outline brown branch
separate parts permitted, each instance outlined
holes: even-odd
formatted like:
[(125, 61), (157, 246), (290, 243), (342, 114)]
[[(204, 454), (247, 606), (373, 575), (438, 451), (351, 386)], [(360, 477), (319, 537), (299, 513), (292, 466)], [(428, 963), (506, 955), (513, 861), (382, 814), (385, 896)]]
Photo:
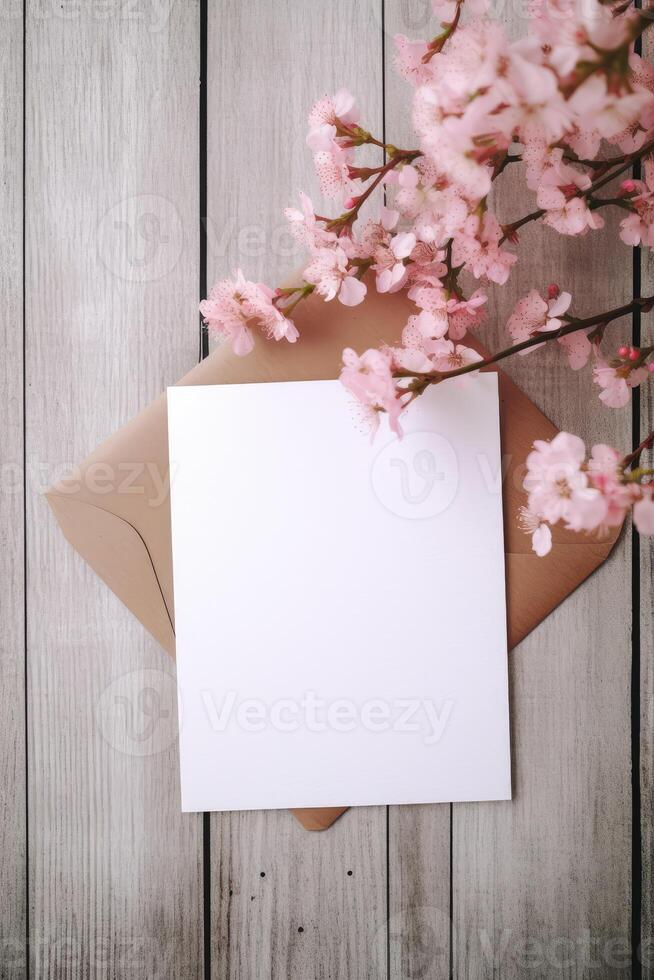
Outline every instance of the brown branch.
[(617, 319), (639, 310), (648, 313), (654, 306), (654, 297), (637, 297), (629, 303), (606, 312), (582, 319), (576, 319), (563, 327), (538, 333), (528, 339), (488, 357), (446, 372), (413, 372), (402, 370), (394, 372), (394, 378), (414, 378), (419, 384), (407, 387), (407, 393), (424, 390), (429, 385), (476, 371), (484, 367), (489, 366), (520, 352), (539, 345), (600, 324), (604, 326)]
[(640, 444), (633, 452), (625, 456), (620, 464), (622, 469), (633, 466), (633, 464), (637, 462), (643, 452), (654, 444), (654, 429)]
[[(631, 167), (635, 162), (654, 150), (654, 139), (648, 142), (639, 150), (621, 159), (623, 163), (616, 169), (612, 169), (608, 174), (597, 179), (585, 190), (580, 189), (571, 196), (568, 200), (578, 197), (591, 196), (598, 190)], [(528, 223), (542, 217), (548, 212), (542, 208), (534, 211), (520, 219), (507, 225), (503, 226), (503, 236), (500, 243), (512, 238), (519, 229)]]

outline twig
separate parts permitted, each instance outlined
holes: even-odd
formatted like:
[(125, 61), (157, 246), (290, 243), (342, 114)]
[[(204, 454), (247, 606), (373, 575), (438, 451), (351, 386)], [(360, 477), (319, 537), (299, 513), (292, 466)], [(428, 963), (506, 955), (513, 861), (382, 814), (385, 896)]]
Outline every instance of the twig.
[(483, 359), (446, 372), (413, 372), (402, 370), (394, 371), (394, 377), (416, 379), (419, 383), (406, 390), (424, 390), (428, 385), (476, 371), (484, 367), (489, 366), (520, 352), (549, 341), (555, 340), (581, 330), (600, 324), (604, 326), (617, 319), (636, 311), (649, 312), (654, 306), (654, 297), (637, 297), (629, 303), (606, 312), (582, 319), (576, 319), (563, 327), (538, 333), (528, 339)]

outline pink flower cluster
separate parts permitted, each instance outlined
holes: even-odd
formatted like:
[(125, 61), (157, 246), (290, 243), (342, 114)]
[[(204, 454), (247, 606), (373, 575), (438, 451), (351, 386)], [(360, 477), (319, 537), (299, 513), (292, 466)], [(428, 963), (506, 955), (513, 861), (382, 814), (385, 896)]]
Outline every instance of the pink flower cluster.
[(276, 340), (284, 338), (290, 342), (297, 341), (298, 332), (292, 321), (284, 316), (274, 304), (275, 293), (264, 284), (256, 284), (245, 280), (239, 269), (234, 280), (222, 280), (213, 287), (208, 298), (200, 304), (200, 311), (210, 329), (216, 336), (230, 340), (235, 352), (240, 355), (249, 354), (254, 345), (253, 326), (260, 328), (268, 338)]
[[(411, 115), (416, 136), (414, 147), (405, 150), (374, 136), (364, 127), (353, 95), (344, 88), (319, 100), (310, 111), (308, 137), (322, 196), (339, 203), (340, 213), (330, 218), (302, 192), (298, 206), (285, 211), (293, 235), (308, 253), (299, 286), (273, 290), (240, 274), (218, 283), (200, 309), (212, 333), (231, 342), (236, 354), (246, 354), (253, 348), (255, 330), (274, 340), (295, 341), (299, 335), (292, 318), (296, 305), (311, 294), (352, 307), (363, 302), (370, 288), (382, 294), (404, 291), (413, 306), (394, 346), (344, 353), (341, 380), (359, 404), (374, 433), (383, 412), (393, 430), (401, 435), (400, 414), (428, 385), (475, 371), (480, 357), (464, 338), (484, 323), (488, 307), (487, 284), (506, 285), (519, 256), (515, 250), (523, 225), (539, 219), (550, 230), (573, 237), (603, 228), (603, 208), (621, 208), (620, 237), (625, 244), (654, 247), (654, 69), (634, 51), (634, 42), (653, 21), (647, 14), (619, 0), (531, 0), (528, 36), (511, 41), (500, 23), (487, 15), (488, 0), (431, 0), (440, 26), (431, 41), (396, 38), (396, 67), (412, 86)], [(524, 516), (539, 554), (549, 549), (551, 523), (588, 531), (616, 522), (630, 506), (641, 529), (650, 525), (651, 487), (620, 475), (607, 447), (596, 447), (587, 464), (582, 442), (563, 434), (550, 444), (538, 444), (530, 457), (529, 504)], [(581, 320), (571, 313), (571, 294), (552, 284), (544, 290), (534, 288), (518, 301), (506, 324), (514, 346), (491, 357), (490, 361), (533, 350), (554, 339), (575, 371), (591, 362), (601, 403), (616, 408), (626, 405), (632, 390), (654, 372), (654, 346), (622, 346), (610, 357), (601, 352), (605, 332), (612, 320), (631, 311), (628, 306)], [(514, 222), (505, 223), (490, 204), (489, 192), (508, 167), (518, 170), (533, 196), (533, 210)], [(357, 150), (376, 148), (382, 158), (378, 166), (362, 165)], [(644, 160), (643, 180), (624, 177), (637, 159)], [(601, 191), (619, 176), (623, 181), (612, 197)], [(646, 311), (654, 306), (652, 299), (633, 301)], [(378, 195), (377, 211), (369, 207), (374, 193)], [(570, 476), (551, 477), (562, 467)]]
[(642, 534), (654, 534), (654, 508), (653, 485), (631, 482), (629, 473), (616, 450), (606, 444), (595, 445), (587, 461), (585, 444), (577, 436), (562, 432), (549, 442), (538, 439), (526, 462), (528, 471), (523, 484), (528, 496), (527, 504), (521, 514), (521, 525), (532, 536), (532, 548), (537, 555), (544, 556), (551, 550), (552, 542), (551, 526), (561, 523), (569, 530), (600, 533), (623, 522), (628, 511), (633, 508), (634, 523)]

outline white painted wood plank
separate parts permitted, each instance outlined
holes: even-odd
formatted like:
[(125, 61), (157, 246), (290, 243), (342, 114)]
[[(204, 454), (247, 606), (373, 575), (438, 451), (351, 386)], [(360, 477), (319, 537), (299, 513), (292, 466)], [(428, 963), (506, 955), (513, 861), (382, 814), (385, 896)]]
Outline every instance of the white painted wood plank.
[(450, 957), (450, 804), (389, 807), (389, 977), (394, 979), (421, 977), (445, 978), (449, 976)]
[[(283, 207), (296, 204), (299, 189), (308, 190), (319, 207), (319, 198), (310, 155), (305, 145), (306, 116), (314, 100), (345, 85), (357, 95), (367, 124), (376, 132), (382, 131), (380, 0), (321, 2), (317, 0), (255, 0), (247, 4), (231, 0), (209, 6), (208, 155), (208, 283), (241, 267), (246, 277), (278, 284), (303, 260), (288, 236)], [(386, 814), (383, 807), (350, 811), (326, 833), (305, 832), (289, 813), (214, 815), (211, 821), (213, 949), (213, 977), (246, 980), (268, 976), (303, 979), (310, 977), (378, 978), (384, 975), (386, 950)]]
[[(389, 976), (395, 980), (407, 977), (440, 978), (449, 976), (450, 954), (450, 827), (451, 807), (446, 804), (429, 806), (390, 807), (389, 819)], [(397, 146), (408, 148), (417, 146), (411, 118), (412, 87), (398, 75), (394, 67), (394, 37), (399, 34), (412, 38), (428, 37), (434, 23), (431, 5), (420, 0), (385, 0), (385, 100), (386, 140)]]
[[(630, 540), (624, 534), (607, 563), (510, 655), (514, 801), (507, 803), (454, 806), (453, 836), (454, 973), (460, 977), (523, 977), (528, 969), (541, 976), (583, 976), (593, 967), (603, 978), (623, 974), (629, 957), (631, 902), (630, 677)], [(620, 304), (631, 296), (631, 252), (617, 240), (615, 215), (606, 214), (607, 231), (571, 241), (535, 224), (523, 229), (521, 256), (507, 287), (492, 290), (492, 317), (486, 332), (492, 349), (507, 342), (505, 322), (515, 301), (535, 286), (543, 289), (553, 280), (572, 292), (575, 312), (582, 316)], [(608, 410), (601, 405), (589, 370), (573, 373), (558, 350), (541, 351), (508, 362), (507, 370), (558, 427), (577, 433), (590, 445), (600, 442), (628, 448), (631, 438), (630, 410)], [(532, 209), (518, 175), (507, 173), (495, 205), (501, 221), (511, 220)], [(631, 326), (627, 319), (607, 335), (608, 346), (629, 338)], [(523, 28), (517, 16), (511, 26), (514, 32)]]
[[(452, 843), (454, 976), (525, 976), (524, 945), (532, 942), (537, 975), (582, 975), (586, 936), (601, 957), (601, 976), (617, 973), (630, 937), (630, 864), (629, 541), (624, 538), (605, 567), (511, 655), (512, 733), (515, 799), (512, 803), (455, 805)], [(533, 286), (545, 287), (554, 278), (574, 292), (577, 310), (588, 312), (616, 305), (631, 293), (631, 255), (611, 234), (568, 243), (544, 229), (528, 228), (523, 235), (523, 257), (507, 288), (492, 290), (491, 323), (485, 330), (490, 348), (507, 345), (504, 323), (516, 299)], [(429, 910), (411, 913), (411, 900), (400, 904), (399, 916), (407, 938), (390, 975), (409, 977), (412, 964), (425, 978), (448, 975), (443, 941), (435, 936), (425, 942), (425, 925), (441, 922), (440, 935), (445, 934), (443, 880), (424, 869), (429, 831), (436, 838), (432, 850), (442, 848), (444, 835), (424, 826), (422, 813), (413, 836), (394, 851), (391, 831), (390, 893), (397, 879), (409, 890), (411, 879), (420, 897), (412, 904)], [(629, 413), (610, 413), (601, 407), (588, 375), (576, 376), (550, 351), (519, 359), (507, 369), (553, 421), (589, 439), (627, 447), (630, 439)], [(410, 0), (385, 5), (388, 31), (414, 37), (430, 36), (430, 5)], [(520, 215), (528, 204), (515, 178), (508, 179), (496, 207), (504, 221)], [(407, 94), (387, 79), (387, 139), (397, 140), (391, 118), (408, 120)], [(514, 35), (525, 26), (517, 13), (508, 27)], [(404, 145), (412, 145), (409, 127), (400, 134)], [(419, 962), (421, 930), (426, 956)], [(628, 337), (629, 323), (623, 324), (620, 336)]]
[(0, 720), (0, 971), (8, 980), (25, 976), (26, 954), (26, 883), (25, 866), (26, 834), (25, 790), (24, 637), (23, 417), (22, 229), (23, 99), (22, 8), (16, 4), (12, 16), (4, 16), (0, 39), (0, 107), (3, 138), (0, 148), (0, 204), (2, 252), (0, 263), (0, 346), (0, 400), (3, 422), (0, 450)]
[(28, 623), (31, 972), (33, 978), (198, 977), (202, 975), (201, 817), (180, 815), (173, 664), (67, 545), (39, 491), (190, 367), (197, 357), (197, 281), (199, 11), (197, 3), (162, 5), (79, 5), (30, 11), (27, 41), (27, 287)]

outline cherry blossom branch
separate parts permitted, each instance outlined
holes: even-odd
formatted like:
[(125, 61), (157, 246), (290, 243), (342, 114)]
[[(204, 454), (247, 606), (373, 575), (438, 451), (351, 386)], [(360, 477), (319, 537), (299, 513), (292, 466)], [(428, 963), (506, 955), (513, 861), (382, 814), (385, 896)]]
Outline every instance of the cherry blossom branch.
[(435, 54), (441, 52), (444, 45), (449, 38), (455, 31), (459, 23), (463, 4), (463, 0), (458, 0), (455, 14), (453, 20), (449, 23), (443, 24), (444, 30), (429, 42), (427, 50), (422, 58), (423, 64), (427, 64)]
[(624, 457), (621, 462), (621, 466), (623, 470), (633, 466), (639, 459), (642, 453), (654, 445), (654, 429), (639, 445), (634, 451)]
[[(421, 156), (422, 152), (417, 149), (405, 149), (399, 148), (391, 143), (380, 140), (367, 131), (356, 126), (357, 138), (352, 145), (373, 145), (379, 147), (388, 153), (389, 157), (412, 154), (416, 157)], [(367, 168), (352, 168), (355, 169), (365, 170)], [(377, 168), (373, 168), (372, 173)], [(348, 132), (347, 128), (344, 132)]]
[(636, 311), (649, 312), (654, 306), (654, 297), (637, 297), (629, 303), (606, 312), (570, 322), (563, 327), (548, 331), (539, 332), (530, 338), (483, 359), (469, 363), (450, 371), (418, 372), (399, 370), (392, 372), (395, 378), (413, 378), (419, 383), (407, 386), (406, 392), (419, 394), (428, 386), (449, 379), (477, 371), (482, 368), (496, 363), (520, 352), (542, 344), (594, 326), (605, 326), (613, 321)]
[(411, 163), (416, 157), (421, 155), (419, 151), (409, 150), (411, 151), (398, 151), (383, 165), (370, 172), (377, 172), (377, 176), (361, 195), (353, 199), (353, 206), (335, 219), (327, 220), (326, 229), (330, 231), (338, 230), (339, 235), (343, 234), (353, 223), (363, 205), (388, 174), (401, 163)]
[[(598, 178), (586, 189), (579, 189), (570, 196), (569, 200), (578, 197), (592, 197), (595, 192), (630, 168), (633, 164), (654, 150), (654, 139), (649, 141), (637, 151), (619, 160), (620, 164), (617, 169), (612, 169), (609, 173)], [(547, 213), (546, 209), (540, 208), (507, 225), (503, 226), (503, 236), (500, 242), (501, 245), (507, 240), (512, 240), (519, 229), (531, 222), (539, 219)], [(608, 199), (604, 201), (599, 198), (596, 207), (611, 203), (615, 203), (615, 199)]]

